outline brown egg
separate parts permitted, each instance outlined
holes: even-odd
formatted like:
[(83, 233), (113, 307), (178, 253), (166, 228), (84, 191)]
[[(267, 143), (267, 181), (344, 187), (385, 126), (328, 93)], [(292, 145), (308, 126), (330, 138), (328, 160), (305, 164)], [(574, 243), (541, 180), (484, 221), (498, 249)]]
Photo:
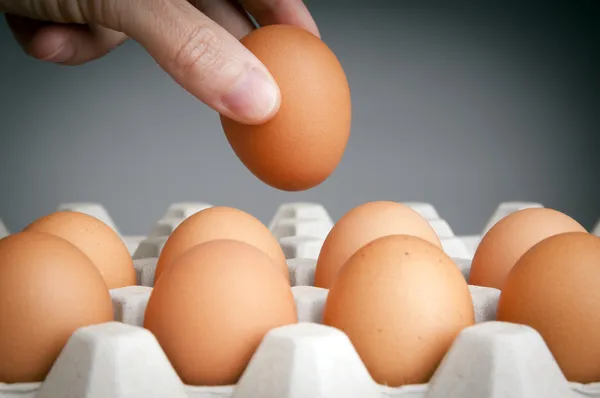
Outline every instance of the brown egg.
[(163, 275), (153, 289), (145, 313), (144, 326), (154, 334), (180, 377), (187, 385), (224, 385), (236, 383), (265, 334), (272, 328), (298, 322), (295, 303), (288, 280), (282, 277), (272, 259), (260, 250), (246, 243), (230, 240), (213, 240), (194, 247), (178, 258)]
[(74, 331), (81, 327), (107, 322), (114, 320), (111, 297), (102, 276), (88, 257), (68, 241), (52, 235), (38, 232), (21, 232), (0, 240), (0, 382), (13, 383), (43, 381), (59, 354)]
[(501, 289), (509, 272), (520, 257), (535, 244), (546, 238), (560, 233), (571, 232), (586, 232), (585, 228), (572, 218), (556, 210), (548, 208), (527, 208), (513, 213), (500, 220), (483, 237), (474, 255), (471, 265), (469, 279), (469, 284)]
[(38, 219), (25, 228), (24, 231), (32, 231), (45, 232), (63, 238), (75, 245), (87, 255), (99, 270), (109, 289), (119, 288), (136, 284), (136, 276), (132, 258), (125, 244), (118, 234), (109, 226), (97, 218), (80, 212), (70, 211), (58, 211)]
[(350, 135), (351, 121), (351, 102), (349, 85), (341, 64), (334, 54), (322, 40), (301, 28), (289, 25), (272, 25), (259, 28), (240, 40), (269, 70), (281, 90), (281, 107), (273, 119), (261, 125), (244, 125), (222, 116), (221, 121), (226, 136), (232, 148), (244, 165), (259, 179), (273, 187), (287, 191), (305, 190), (317, 186), (332, 174), (341, 160)]
[(572, 232), (555, 235), (545, 239), (535, 245), (520, 258), (508, 276), (500, 296), (497, 313), (498, 320), (531, 326), (541, 334), (568, 381), (584, 383), (600, 382), (600, 288), (600, 238), (584, 232)]
[(289, 280), (289, 272), (285, 256), (277, 240), (266, 226), (252, 215), (237, 209), (223, 206), (214, 206), (200, 211), (187, 218), (175, 229), (167, 240), (158, 259), (155, 275), (155, 282), (177, 257), (192, 247), (205, 242), (218, 239), (230, 239), (245, 242), (261, 250), (274, 260), (274, 265), (287, 280)]
[(420, 238), (404, 235), (393, 235), (374, 240), (355, 253), (342, 268), (328, 295), (323, 316), (323, 323), (338, 328), (347, 334), (371, 375), (378, 383), (395, 387), (408, 384), (424, 383), (429, 380), (457, 335), (463, 329), (476, 323), (471, 295), (466, 282), (459, 269), (449, 257), (437, 246)]
[(333, 227), (326, 238), (319, 255), (315, 273), (315, 287), (329, 288), (343, 264), (360, 248), (377, 238), (389, 235), (402, 234), (423, 238), (441, 248), (441, 243), (438, 236), (427, 220), (410, 207), (403, 204), (390, 201), (378, 201), (363, 204), (354, 208), (345, 214)]

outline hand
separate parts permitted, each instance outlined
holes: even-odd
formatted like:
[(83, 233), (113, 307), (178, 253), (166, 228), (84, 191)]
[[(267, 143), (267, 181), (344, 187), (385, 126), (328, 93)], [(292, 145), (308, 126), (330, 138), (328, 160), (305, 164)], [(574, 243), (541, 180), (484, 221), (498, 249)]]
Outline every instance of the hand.
[(0, 12), (4, 13), (15, 38), (29, 55), (41, 60), (68, 65), (78, 65), (102, 57), (130, 37), (141, 45), (172, 78), (193, 95), (221, 114), (245, 124), (258, 124), (268, 120), (279, 110), (280, 98), (279, 89), (263, 64), (237, 40), (254, 30), (254, 26), (248, 14), (252, 15), (259, 25), (282, 23), (298, 25), (319, 36), (315, 22), (301, 0), (63, 0), (0, 0)]

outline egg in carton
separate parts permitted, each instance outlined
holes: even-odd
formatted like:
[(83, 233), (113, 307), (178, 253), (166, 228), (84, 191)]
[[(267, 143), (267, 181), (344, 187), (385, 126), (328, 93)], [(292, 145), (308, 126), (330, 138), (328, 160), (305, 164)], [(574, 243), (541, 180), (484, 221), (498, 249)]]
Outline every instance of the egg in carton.
[[(116, 321), (78, 329), (71, 337), (42, 383), (0, 384), (0, 397), (56, 398), (61, 397), (195, 397), (199, 398), (228, 397), (236, 398), (275, 397), (355, 397), (359, 398), (408, 397), (438, 398), (471, 397), (600, 397), (600, 383), (584, 385), (567, 381), (540, 335), (528, 326), (495, 321), (500, 290), (469, 285), (475, 316), (476, 324), (463, 330), (457, 337), (428, 383), (395, 387), (379, 385), (373, 380), (348, 337), (341, 331), (320, 323), (329, 290), (313, 286), (319, 244), (333, 224), (321, 205), (313, 204), (285, 204), (286, 209), (269, 224), (283, 247), (288, 247), (288, 267), (299, 323), (276, 328), (266, 334), (236, 385), (220, 386), (187, 386), (183, 384), (154, 336), (142, 327), (147, 303), (151, 293), (159, 249), (156, 257), (134, 259), (137, 285), (110, 290)], [(452, 258), (468, 281), (471, 260), (466, 256)], [(429, 209), (430, 220), (440, 220), (433, 207), (420, 205), (422, 209)], [(445, 236), (452, 239), (463, 242), (461, 237)], [(437, 228), (447, 235), (449, 228)], [(473, 257), (466, 243), (463, 247)], [(277, 226), (282, 220), (284, 227)]]

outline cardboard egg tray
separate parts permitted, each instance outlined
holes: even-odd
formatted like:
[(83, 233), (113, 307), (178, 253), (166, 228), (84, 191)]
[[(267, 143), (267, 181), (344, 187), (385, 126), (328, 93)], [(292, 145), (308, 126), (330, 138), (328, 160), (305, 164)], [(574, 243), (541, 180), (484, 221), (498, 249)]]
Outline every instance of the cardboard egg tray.
[[(322, 205), (310, 203), (282, 204), (269, 226), (287, 256), (291, 282), (300, 323), (271, 330), (264, 338), (237, 384), (229, 386), (187, 386), (182, 383), (154, 336), (142, 327), (145, 310), (152, 288), (157, 259), (167, 237), (184, 219), (210, 205), (202, 203), (180, 203), (172, 205), (147, 237), (122, 237), (133, 255), (138, 285), (111, 290), (116, 321), (82, 328), (73, 334), (44, 381), (40, 383), (0, 384), (0, 398), (330, 398), (502, 398), (557, 398), (600, 397), (600, 383), (582, 384), (568, 382), (539, 334), (531, 327), (494, 321), (500, 290), (469, 285), (477, 322), (460, 333), (428, 383), (394, 388), (375, 383), (348, 338), (342, 331), (320, 324), (328, 290), (313, 286), (316, 258), (333, 222)], [(427, 219), (441, 238), (444, 249), (468, 279), (471, 260), (481, 235), (457, 237), (432, 206), (425, 203), (407, 203)], [(104, 208), (100, 205), (74, 203), (60, 206), (62, 210), (82, 211), (99, 218), (118, 231)], [(542, 206), (536, 203), (511, 202), (501, 204), (484, 229), (483, 234), (501, 218), (519, 209)], [(9, 233), (0, 220), (0, 237)], [(593, 233), (600, 235), (600, 222)]]

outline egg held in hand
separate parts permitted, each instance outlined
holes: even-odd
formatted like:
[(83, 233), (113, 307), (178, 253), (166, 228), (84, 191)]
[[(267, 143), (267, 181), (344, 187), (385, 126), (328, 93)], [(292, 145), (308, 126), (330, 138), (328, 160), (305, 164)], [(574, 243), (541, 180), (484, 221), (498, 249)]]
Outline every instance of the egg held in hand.
[(325, 43), (313, 34), (301, 28), (289, 25), (270, 25), (259, 28), (240, 40), (269, 70), (279, 87), (281, 94), (281, 107), (272, 119), (260, 125), (245, 125), (221, 115), (222, 127), (233, 150), (245, 166), (261, 181), (280, 190), (295, 191), (310, 189), (322, 183), (334, 172), (342, 158), (350, 135), (351, 121), (351, 102), (349, 85), (343, 69), (337, 57)]

